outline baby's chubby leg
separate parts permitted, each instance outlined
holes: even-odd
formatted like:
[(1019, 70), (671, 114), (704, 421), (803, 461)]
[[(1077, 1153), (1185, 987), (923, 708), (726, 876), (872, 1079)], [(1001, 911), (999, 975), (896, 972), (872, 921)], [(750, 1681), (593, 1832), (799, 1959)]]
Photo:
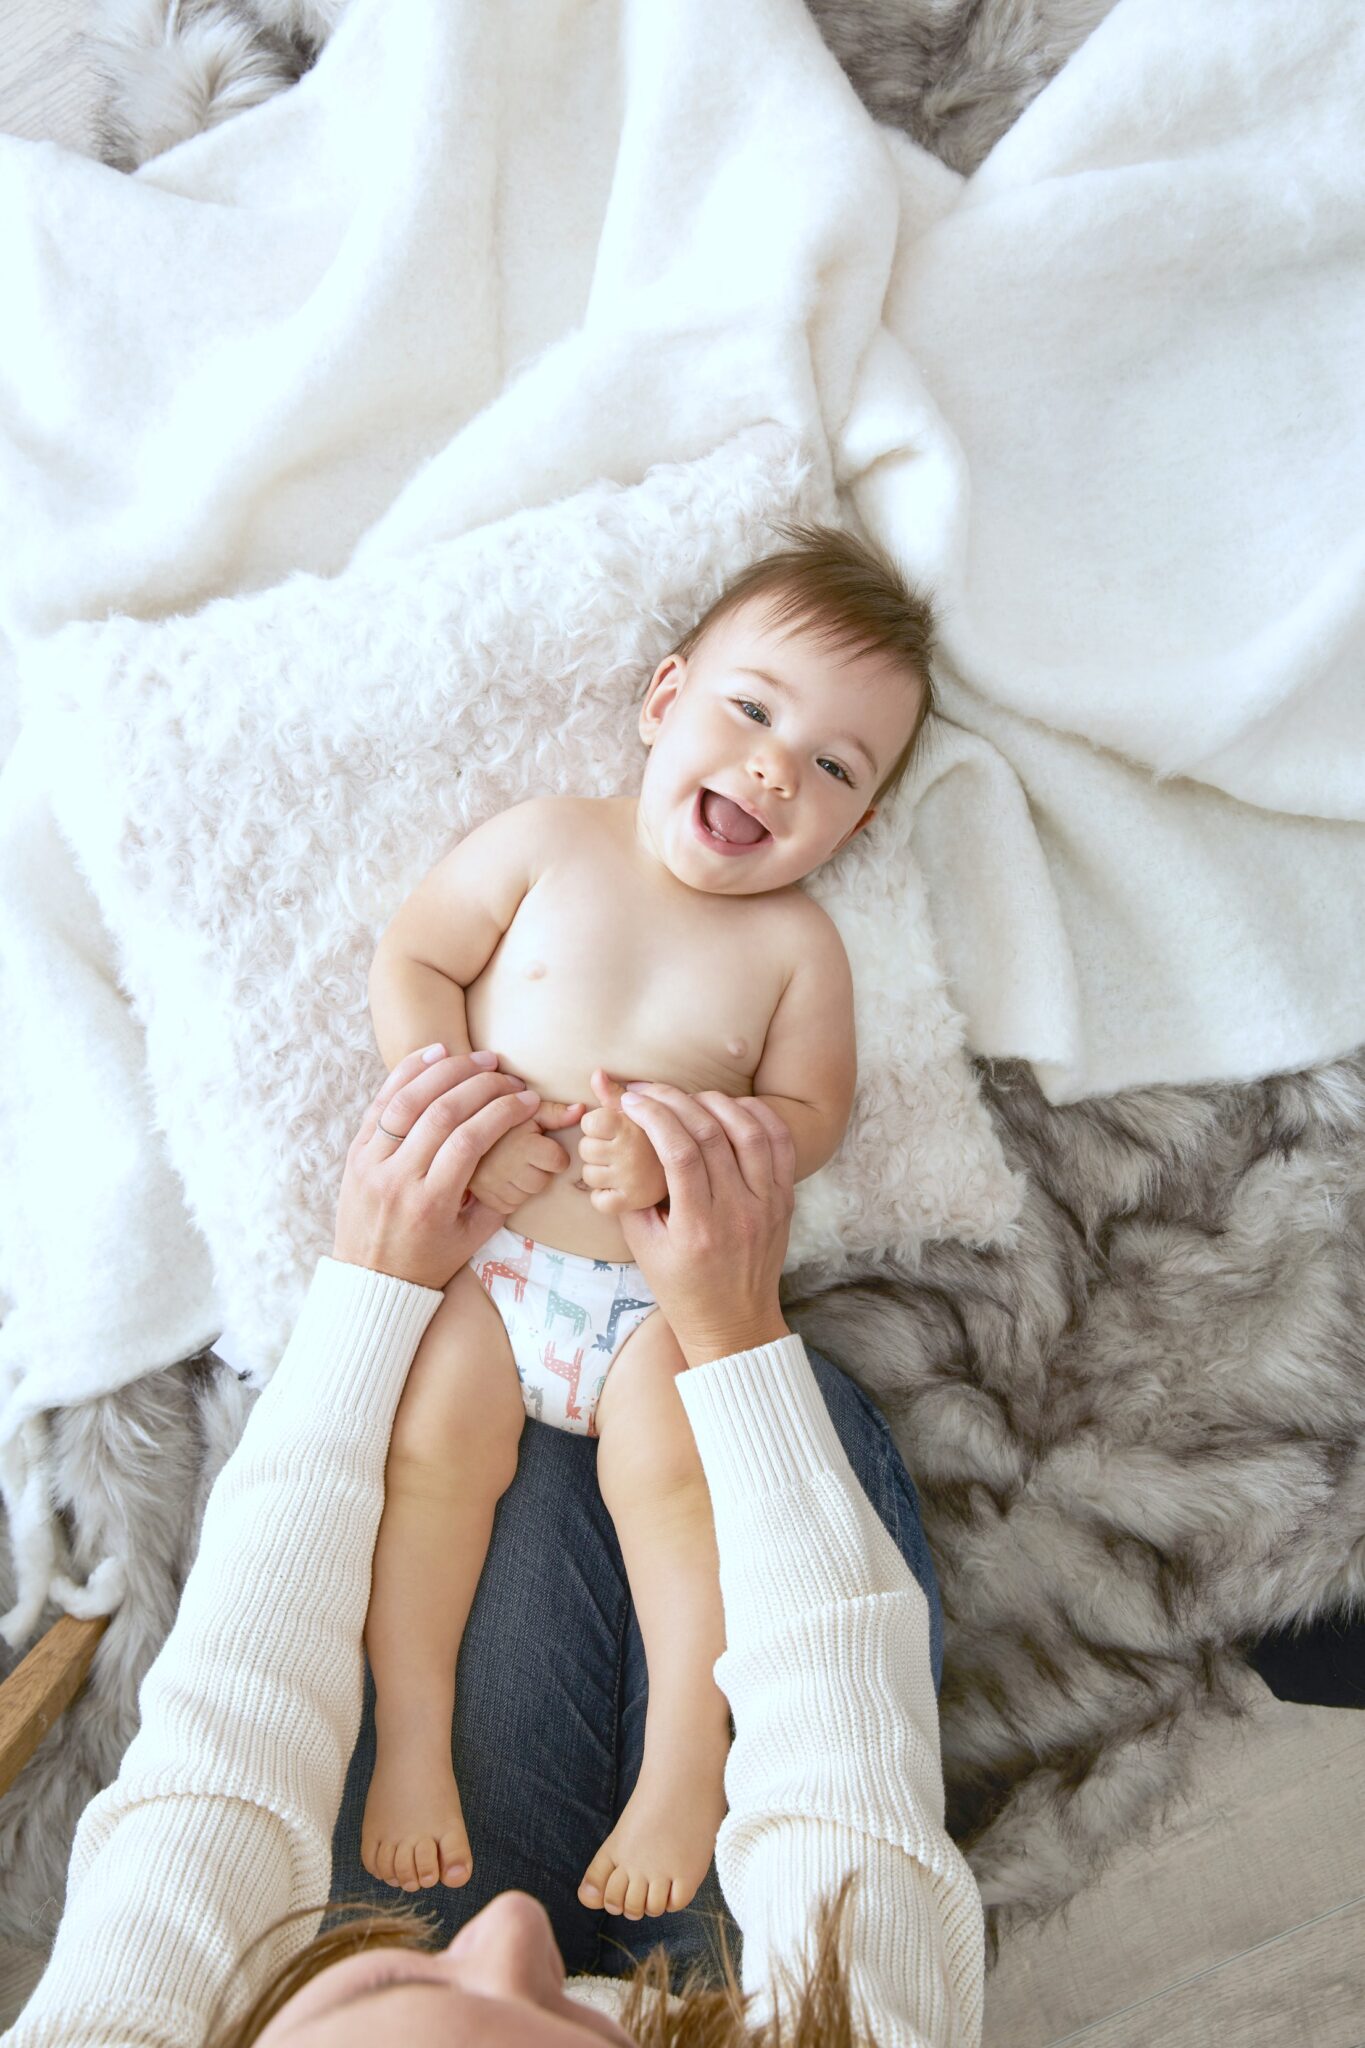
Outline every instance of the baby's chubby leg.
[(409, 1891), (441, 1882), (454, 1887), (469, 1880), (472, 1861), (450, 1754), (456, 1660), (490, 1540), (494, 1509), (514, 1476), (525, 1411), (509, 1342), (499, 1314), (472, 1273), (465, 1268), (451, 1281), (418, 1349), (396, 1415), (387, 1459), (385, 1504), (377, 1539), (365, 1639), (376, 1687), (376, 1761), (362, 1821), (360, 1858), (371, 1875)]
[(608, 1376), (598, 1408), (598, 1475), (602, 1494), (615, 1523), (644, 1645), (650, 1685), (640, 1777), (618, 1823), (585, 1873), (578, 1895), (584, 1905), (640, 1918), (686, 1907), (709, 1867), (725, 1805), (723, 1774), (729, 1746), (729, 1709), (711, 1674), (725, 1642), (717, 1553), (708, 1487), (675, 1379), (683, 1361), (670, 1329), (657, 1310), (626, 1341)]

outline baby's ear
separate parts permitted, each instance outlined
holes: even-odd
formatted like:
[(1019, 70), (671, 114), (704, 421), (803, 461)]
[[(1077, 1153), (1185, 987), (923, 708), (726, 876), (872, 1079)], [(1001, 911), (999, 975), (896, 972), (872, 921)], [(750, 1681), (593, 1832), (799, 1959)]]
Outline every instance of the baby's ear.
[(839, 850), (866, 827), (877, 816), (877, 807), (873, 804), (862, 816), (839, 843), (835, 850)]
[(648, 686), (639, 715), (639, 734), (646, 747), (652, 745), (666, 712), (676, 699), (686, 675), (686, 662), (680, 657), (672, 653), (658, 665)]

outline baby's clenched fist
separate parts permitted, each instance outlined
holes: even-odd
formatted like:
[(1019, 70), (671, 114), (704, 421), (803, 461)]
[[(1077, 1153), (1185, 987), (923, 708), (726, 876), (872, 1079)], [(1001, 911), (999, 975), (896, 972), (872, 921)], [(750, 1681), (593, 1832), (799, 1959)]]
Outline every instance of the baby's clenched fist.
[(581, 1179), (597, 1212), (609, 1215), (653, 1207), (667, 1196), (667, 1180), (648, 1136), (618, 1107), (623, 1088), (600, 1068), (592, 1075), (592, 1085), (601, 1106), (585, 1112), (580, 1126), (579, 1149)]
[(532, 1196), (541, 1192), (570, 1162), (565, 1148), (546, 1134), (547, 1129), (566, 1128), (579, 1120), (581, 1104), (566, 1105), (542, 1101), (533, 1120), (511, 1131), (490, 1148), (471, 1179), (469, 1188), (477, 1199), (506, 1218)]

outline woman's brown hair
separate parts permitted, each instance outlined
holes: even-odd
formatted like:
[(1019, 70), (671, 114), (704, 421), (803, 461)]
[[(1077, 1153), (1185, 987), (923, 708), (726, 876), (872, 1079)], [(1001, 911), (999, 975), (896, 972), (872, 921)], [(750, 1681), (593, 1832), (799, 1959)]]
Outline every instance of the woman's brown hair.
[[(721, 1940), (722, 1978), (716, 1986), (697, 1973), (675, 1983), (665, 1949), (655, 1948), (627, 1980), (619, 2021), (641, 2048), (876, 2048), (871, 2035), (856, 2016), (844, 1962), (844, 1928), (853, 1881), (851, 1877), (818, 1909), (811, 1962), (802, 1981), (785, 1975), (779, 1980), (774, 2016), (756, 2024), (748, 2019), (749, 2000), (741, 1989), (727, 1942)], [(304, 1985), (337, 1961), (371, 1948), (436, 1949), (429, 1924), (414, 1910), (375, 1911), (371, 1904), (357, 1902), (326, 1907), (331, 1925), (280, 1966), (239, 2019), (221, 2027), (218, 2022), (223, 1999), (211, 2017), (202, 2048), (251, 2048), (271, 2021)], [(291, 1922), (312, 1917), (320, 1909), (308, 1907), (282, 1917), (253, 1941), (241, 1960)]]

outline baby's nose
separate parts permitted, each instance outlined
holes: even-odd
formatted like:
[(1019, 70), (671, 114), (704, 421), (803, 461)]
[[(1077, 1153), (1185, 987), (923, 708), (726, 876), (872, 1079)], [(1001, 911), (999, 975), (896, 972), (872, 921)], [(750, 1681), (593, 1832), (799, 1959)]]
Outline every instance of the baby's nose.
[(789, 758), (774, 748), (754, 752), (749, 765), (753, 774), (767, 789), (789, 795), (794, 782), (794, 766)]

